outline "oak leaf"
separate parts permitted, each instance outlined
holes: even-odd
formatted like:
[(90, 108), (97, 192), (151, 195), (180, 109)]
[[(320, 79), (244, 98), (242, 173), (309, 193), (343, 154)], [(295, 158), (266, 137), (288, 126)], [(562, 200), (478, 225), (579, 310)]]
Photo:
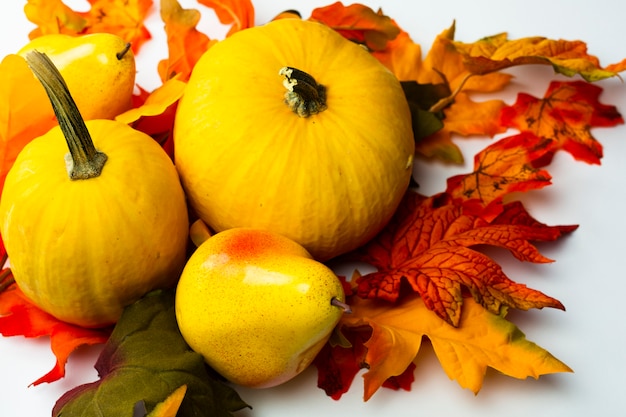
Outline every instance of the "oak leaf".
[[(421, 297), (408, 296), (392, 306), (378, 300), (365, 300), (355, 296), (349, 300), (353, 313), (342, 317), (339, 326), (342, 332), (360, 335), (360, 340), (353, 337), (354, 344), (349, 348), (338, 346), (326, 348), (325, 355), (316, 362), (319, 374), (318, 385), (336, 398), (348, 389), (356, 373), (351, 370), (355, 367), (368, 369), (364, 374), (364, 401), (370, 399), (378, 389), (394, 377), (406, 377), (420, 361), (418, 355), (424, 336), (429, 339), (436, 355), (446, 374), (462, 386), (477, 394), (482, 387), (487, 368), (492, 368), (506, 375), (520, 379), (553, 373), (572, 372), (570, 368), (543, 348), (526, 339), (525, 335), (513, 324), (500, 315), (489, 312), (470, 298), (466, 299), (459, 327), (454, 327), (431, 313)], [(356, 352), (346, 374), (353, 376), (338, 386), (332, 383), (344, 378), (343, 372), (350, 357), (345, 355), (345, 351)]]
[(87, 329), (60, 321), (37, 307), (30, 302), (14, 282), (0, 291), (0, 333), (4, 336), (23, 336), (27, 338), (35, 338), (49, 335), (52, 351), (56, 358), (56, 363), (52, 370), (32, 383), (33, 386), (46, 382), (53, 382), (65, 377), (65, 366), (71, 353), (81, 346), (102, 344), (106, 342), (111, 332), (111, 328), (99, 329)]
[(231, 26), (226, 36), (229, 36), (238, 31), (253, 27), (255, 24), (255, 17), (254, 8), (250, 0), (198, 0), (199, 3), (213, 9), (222, 24)]
[(346, 38), (356, 43), (366, 46), (369, 50), (376, 51), (384, 50), (387, 46), (389, 41), (392, 41), (401, 31), (399, 27), (387, 16), (383, 14), (381, 10), (376, 11), (364, 5), (356, 3), (345, 7), (341, 2), (336, 2), (327, 6), (316, 8), (311, 13), (310, 20), (320, 22), (332, 28)]
[(203, 53), (210, 47), (211, 41), (207, 35), (197, 30), (197, 25), (201, 17), (200, 12), (196, 9), (183, 9), (177, 0), (162, 0), (160, 4), (160, 15), (165, 25), (165, 32), (167, 37), (168, 57), (158, 63), (158, 73), (163, 83), (175, 77), (182, 81), (187, 81), (195, 64)]
[(549, 86), (543, 98), (537, 98), (525, 93), (518, 94), (516, 103), (503, 109), (501, 115), (501, 125), (509, 127), (514, 127), (523, 132), (531, 132), (538, 137), (550, 140), (555, 142), (554, 150), (563, 149), (568, 152), (576, 159), (592, 164), (599, 164), (603, 154), (602, 146), (591, 134), (590, 127), (611, 127), (625, 122), (615, 106), (601, 104), (599, 100), (602, 88), (594, 84), (582, 81), (567, 82), (553, 81)]
[(469, 293), (477, 302), (491, 312), (497, 314), (506, 306), (524, 310), (548, 307), (565, 309), (558, 300), (509, 279), (499, 265), (486, 255), (474, 248), (483, 245), (505, 248), (520, 260), (538, 263), (552, 262), (538, 251), (531, 241), (554, 241), (564, 233), (575, 230), (576, 226), (547, 226), (535, 221), (528, 224), (508, 224), (499, 220), (508, 218), (508, 210), (515, 210), (519, 215), (519, 207), (515, 202), (503, 205), (499, 216), (489, 222), (477, 215), (465, 213), (462, 206), (456, 203), (445, 193), (427, 198), (409, 190), (391, 222), (378, 236), (352, 255), (356, 259), (372, 265), (377, 271), (361, 276), (356, 280), (358, 297), (396, 302), (407, 292), (415, 292), (421, 296), (426, 306), (442, 319), (454, 326), (459, 326), (465, 293)]
[(455, 49), (463, 55), (466, 68), (474, 74), (487, 74), (517, 65), (534, 64), (551, 65), (556, 72), (569, 76), (578, 74), (588, 81), (595, 81), (615, 76), (624, 69), (618, 63), (603, 69), (598, 58), (588, 53), (586, 43), (578, 40), (571, 41), (562, 39), (556, 40), (536, 36), (513, 40), (509, 40), (506, 33), (502, 33), (486, 37), (474, 43), (450, 42)]

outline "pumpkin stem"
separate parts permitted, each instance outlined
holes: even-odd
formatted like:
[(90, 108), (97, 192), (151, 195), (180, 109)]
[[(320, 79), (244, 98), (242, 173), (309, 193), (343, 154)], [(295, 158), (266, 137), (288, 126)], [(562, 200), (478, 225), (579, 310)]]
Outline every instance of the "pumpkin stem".
[(279, 74), (285, 77), (283, 84), (288, 91), (285, 94), (285, 102), (291, 109), (295, 113), (301, 117), (307, 117), (319, 113), (327, 108), (326, 101), (326, 90), (325, 86), (318, 84), (312, 76), (305, 72), (295, 68), (289, 67), (284, 67), (280, 69)]
[(25, 57), (30, 69), (42, 84), (50, 100), (61, 130), (66, 140), (69, 150), (69, 154), (66, 158), (66, 162), (69, 176), (71, 180), (82, 179), (87, 179), (99, 176), (107, 159), (106, 155), (96, 149), (83, 119), (72, 97), (64, 80), (56, 67), (45, 54), (37, 51), (30, 51)]

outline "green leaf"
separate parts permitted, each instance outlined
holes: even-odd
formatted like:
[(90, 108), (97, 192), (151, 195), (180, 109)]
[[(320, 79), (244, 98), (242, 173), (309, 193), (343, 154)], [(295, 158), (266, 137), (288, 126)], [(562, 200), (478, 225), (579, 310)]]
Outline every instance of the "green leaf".
[(127, 307), (95, 364), (101, 380), (74, 388), (61, 397), (53, 409), (53, 417), (95, 416), (108, 417), (134, 417), (136, 406), (148, 413), (182, 385), (187, 385), (187, 392), (177, 415), (181, 417), (193, 416), (198, 417), (230, 417), (234, 411), (249, 407), (232, 388), (225, 384), (207, 368), (201, 356), (190, 349), (180, 334), (175, 317), (173, 291), (156, 291)]
[(433, 134), (443, 128), (443, 120), (444, 116), (442, 111), (434, 113), (428, 110), (443, 98), (449, 97), (451, 93), (447, 84), (420, 84), (414, 81), (402, 81), (401, 84), (411, 112), (413, 130), (415, 140), (419, 141), (424, 138)]

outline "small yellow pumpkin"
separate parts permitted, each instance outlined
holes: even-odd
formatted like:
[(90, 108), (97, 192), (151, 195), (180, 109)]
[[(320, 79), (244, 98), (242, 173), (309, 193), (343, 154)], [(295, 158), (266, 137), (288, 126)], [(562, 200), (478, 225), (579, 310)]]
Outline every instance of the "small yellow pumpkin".
[(174, 134), (176, 164), (191, 206), (206, 223), (217, 231), (238, 227), (265, 228), (284, 235), (300, 243), (318, 260), (327, 260), (362, 245), (382, 229), (397, 208), (411, 178), (414, 144), (409, 108), (398, 80), (362, 47), (347, 40), (323, 24), (296, 19), (284, 19), (239, 32), (211, 47), (195, 65), (177, 111)]
[(0, 202), (0, 229), (9, 257), (15, 281), (27, 297), (43, 310), (64, 321), (86, 327), (108, 326), (118, 320), (124, 307), (151, 290), (175, 285), (186, 260), (186, 249), (189, 225), (184, 194), (172, 161), (158, 144), (148, 136), (120, 122), (109, 120), (93, 120), (83, 123), (78, 112), (51, 61), (42, 54), (31, 52), (27, 60), (50, 94), (60, 126), (33, 140), (22, 150), (7, 176)]

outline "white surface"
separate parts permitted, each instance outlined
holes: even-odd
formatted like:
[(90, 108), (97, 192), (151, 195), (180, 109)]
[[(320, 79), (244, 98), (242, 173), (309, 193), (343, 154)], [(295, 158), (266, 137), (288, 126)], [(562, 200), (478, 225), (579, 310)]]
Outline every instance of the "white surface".
[[(316, 375), (313, 369), (281, 387), (260, 391), (238, 389), (243, 398), (254, 406), (254, 410), (236, 413), (242, 417), (320, 416), (481, 416), (542, 416), (561, 417), (626, 415), (626, 387), (623, 382), (626, 371), (626, 326), (622, 307), (626, 286), (623, 260), (626, 231), (626, 126), (593, 129), (593, 134), (604, 145), (605, 155), (600, 166), (588, 166), (561, 152), (548, 168), (553, 176), (553, 186), (521, 196), (531, 213), (541, 221), (551, 224), (580, 224), (579, 230), (558, 242), (539, 245), (543, 253), (557, 262), (549, 265), (522, 264), (504, 255), (498, 258), (511, 278), (547, 293), (563, 302), (568, 311), (546, 310), (514, 313), (511, 317), (526, 335), (572, 367), (576, 373), (543, 376), (538, 380), (517, 380), (489, 371), (481, 392), (476, 396), (447, 379), (427, 343), (422, 349), (412, 392), (398, 392), (382, 389), (367, 403), (363, 403), (361, 377), (357, 377), (350, 392), (339, 401), (333, 401), (316, 387)], [(421, 44), (425, 54), (436, 35), (457, 19), (457, 40), (468, 42), (507, 30), (511, 38), (536, 35), (586, 41), (592, 54), (599, 56), (603, 65), (617, 62), (626, 56), (625, 3), (618, 0), (589, 3), (581, 1), (437, 1), (421, 2), (366, 0), (361, 2), (376, 8), (380, 6)], [(54, 364), (48, 341), (0, 337), (0, 417), (50, 415), (53, 404), (60, 395), (74, 386), (98, 378), (92, 367), (99, 350), (95, 347), (80, 350), (71, 357), (65, 380), (29, 388), (28, 384), (47, 372)], [(0, 2), (0, 57), (13, 52), (27, 41), (26, 34), (32, 27), (22, 12), (23, 2), (13, 0)], [(139, 55), (139, 83), (146, 88), (156, 85), (156, 62), (166, 54), (161, 22), (156, 11), (150, 21), (154, 39)], [(528, 67), (512, 70), (517, 77), (511, 87), (499, 96), (511, 104), (518, 90), (541, 96), (555, 75), (549, 67)], [(442, 191), (447, 176), (471, 170), (469, 166), (453, 168), (420, 162), (417, 169), (424, 194)], [(297, 7), (306, 18), (313, 7), (327, 5), (333, 1), (267, 1), (255, 0), (257, 23), (265, 22), (282, 10)], [(605, 89), (600, 99), (626, 113), (626, 85), (616, 78), (598, 83)], [(469, 162), (475, 153), (491, 142), (487, 139), (457, 140)], [(207, 15), (201, 25), (213, 34), (222, 34), (225, 28), (215, 27), (215, 19)], [(194, 0), (180, 2), (185, 7), (198, 7)], [(86, 5), (85, 0), (68, 3)]]

